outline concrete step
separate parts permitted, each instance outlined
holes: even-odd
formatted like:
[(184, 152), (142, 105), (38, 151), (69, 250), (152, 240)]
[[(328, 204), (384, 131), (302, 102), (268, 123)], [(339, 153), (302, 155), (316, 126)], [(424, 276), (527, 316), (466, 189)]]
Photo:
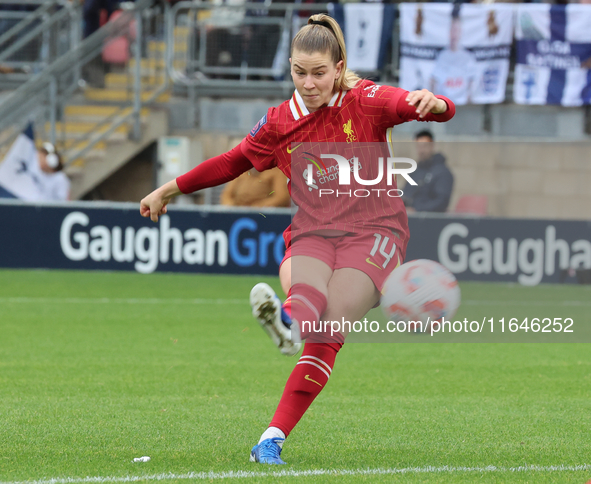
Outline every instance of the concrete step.
[[(187, 28), (187, 31), (179, 32), (175, 28), (175, 37), (174, 52), (186, 52), (188, 48), (186, 40), (187, 40), (189, 34)], [(162, 41), (150, 41), (148, 44), (148, 51), (151, 55), (148, 57), (158, 57), (158, 55), (163, 55), (166, 51), (166, 42)]]
[[(165, 69), (165, 61), (163, 58), (159, 59), (153, 58), (142, 58), (140, 65), (141, 70), (148, 70)], [(135, 69), (136, 62), (135, 58), (129, 59), (128, 68), (131, 70)]]
[(157, 52), (163, 54), (166, 50), (166, 43), (163, 41), (158, 41), (152, 40), (148, 42), (148, 52), (152, 52), (153, 53)]
[[(141, 76), (150, 76), (157, 75), (162, 72), (166, 71), (166, 64), (163, 58), (145, 58), (141, 60), (140, 66)], [(173, 67), (176, 69), (184, 69), (186, 66), (186, 60), (182, 59), (173, 60)], [(131, 58), (127, 66), (129, 72), (133, 73), (136, 64), (135, 59)]]
[[(132, 70), (128, 73), (109, 73), (105, 75), (105, 87), (108, 89), (125, 89), (134, 87), (135, 80)], [(166, 78), (163, 70), (162, 72), (154, 75), (141, 76), (141, 81), (142, 89), (151, 88), (156, 88), (164, 84)]]
[[(134, 94), (124, 89), (110, 89), (88, 88), (84, 90), (84, 97), (89, 101), (102, 102), (131, 102), (134, 98)], [(156, 98), (156, 102), (165, 103), (169, 101), (171, 97), (171, 92), (164, 92)], [(146, 101), (152, 97), (155, 91), (146, 91), (141, 93), (141, 97), (142, 101)]]
[[(97, 123), (87, 122), (56, 122), (56, 131), (59, 138), (64, 138), (68, 140), (82, 140), (88, 137), (89, 133), (102, 133), (108, 130), (109, 126), (102, 126), (97, 128)], [(130, 126), (124, 124), (118, 127), (106, 138), (111, 141), (119, 141), (127, 139), (130, 130)], [(49, 132), (50, 128), (50, 124), (48, 121), (45, 125), (46, 132)]]
[[(117, 106), (95, 105), (69, 105), (64, 108), (64, 114), (67, 121), (78, 121), (97, 122), (105, 120), (107, 118), (117, 116), (125, 116), (129, 114), (133, 111), (133, 107), (123, 108)], [(143, 122), (147, 118), (150, 112), (148, 108), (142, 108), (140, 111), (140, 117)]]
[[(85, 148), (89, 145), (89, 140), (68, 139), (56, 141), (55, 146), (59, 152), (71, 150), (80, 150)], [(99, 141), (93, 146), (92, 151), (100, 152), (104, 153), (107, 145), (105, 141)], [(46, 140), (36, 140), (36, 144), (37, 148), (41, 148)]]
[(168, 134), (168, 114), (161, 110), (152, 110), (142, 131), (141, 139), (137, 142), (129, 140), (119, 143), (107, 143), (106, 155), (100, 158), (96, 157), (89, 157), (75, 165), (71, 165), (66, 171), (71, 177), (72, 182), (71, 191), (71, 200), (79, 199), (115, 172), (141, 151), (160, 137)]
[(84, 169), (85, 161), (83, 158), (79, 158), (75, 160), (65, 169), (65, 170), (69, 177), (78, 176), (82, 171)]

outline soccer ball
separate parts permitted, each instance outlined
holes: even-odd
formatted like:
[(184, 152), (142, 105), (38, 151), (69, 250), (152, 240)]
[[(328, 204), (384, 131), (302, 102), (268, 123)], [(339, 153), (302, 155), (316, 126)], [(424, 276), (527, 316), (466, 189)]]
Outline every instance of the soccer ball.
[(403, 321), (407, 322), (420, 321), (426, 326), (416, 327), (418, 331), (427, 329), (427, 322), (440, 321), (444, 317), (448, 319), (454, 316), (460, 304), (460, 290), (456, 279), (452, 273), (442, 265), (434, 261), (425, 259), (419, 259), (404, 264), (395, 269), (388, 277), (383, 288), (381, 299), (382, 311), (390, 321)]

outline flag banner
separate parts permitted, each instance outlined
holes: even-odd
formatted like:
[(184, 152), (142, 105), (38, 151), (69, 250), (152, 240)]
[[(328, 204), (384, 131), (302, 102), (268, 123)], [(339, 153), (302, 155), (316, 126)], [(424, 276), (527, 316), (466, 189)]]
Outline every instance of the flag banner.
[[(34, 142), (34, 136), (31, 124), (23, 133), (19, 134), (0, 165), (0, 187), (14, 198), (33, 201), (39, 199), (40, 193), (40, 182), (39, 178), (40, 172), (38, 165), (37, 151)], [(10, 196), (5, 194), (5, 198)]]
[(504, 102), (513, 32), (513, 6), (509, 4), (455, 4), (440, 3), (424, 4), (401, 3), (400, 11), (400, 87), (410, 91), (426, 88), (437, 94), (448, 96), (455, 104), (486, 104)]
[[(32, 202), (49, 201), (59, 201), (69, 199), (70, 181), (62, 170), (58, 156), (55, 152), (55, 147), (49, 143), (45, 143), (42, 150), (38, 151), (35, 145), (33, 127), (30, 123), (26, 130), (18, 135), (0, 165), (0, 198), (15, 198)], [(56, 165), (52, 167), (49, 163), (49, 149), (55, 158)]]
[(515, 68), (514, 99), (516, 103), (533, 105), (552, 104), (567, 106), (578, 106), (591, 103), (591, 5), (579, 4), (560, 5), (538, 4), (523, 4), (517, 6), (515, 34), (517, 45), (517, 63)]
[(387, 48), (391, 42), (395, 12), (394, 5), (377, 3), (348, 3), (344, 5), (331, 4), (330, 13), (337, 21), (343, 31), (347, 48), (347, 65), (349, 69), (364, 72), (369, 72), (379, 70), (384, 66)]

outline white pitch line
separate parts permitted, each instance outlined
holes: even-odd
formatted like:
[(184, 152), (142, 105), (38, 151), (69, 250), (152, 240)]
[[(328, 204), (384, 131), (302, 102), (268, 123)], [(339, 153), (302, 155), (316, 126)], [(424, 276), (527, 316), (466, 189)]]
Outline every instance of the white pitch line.
[[(0, 297), (0, 303), (27, 304), (32, 304), (36, 303), (45, 304), (49, 303), (66, 304), (180, 304), (201, 305), (214, 304), (212, 305), (235, 304), (241, 304), (248, 305), (248, 299), (229, 299), (219, 298), (215, 299), (195, 298), (102, 298), (74, 298), (52, 297)], [(461, 301), (463, 305), (474, 306), (482, 305), (507, 306), (576, 306), (591, 307), (591, 301), (549, 301), (545, 300), (517, 301), (489, 300), (468, 300)]]
[(477, 467), (434, 466), (399, 468), (353, 469), (323, 469), (311, 470), (251, 471), (203, 472), (193, 472), (182, 474), (167, 473), (137, 476), (124, 476), (72, 478), (54, 478), (25, 481), (12, 481), (0, 482), (0, 484), (72, 484), (150, 481), (181, 480), (191, 479), (196, 480), (240, 479), (270, 477), (305, 477), (326, 475), (331, 476), (384, 475), (407, 474), (465, 473), (471, 473), (512, 472), (516, 473), (531, 472), (570, 472), (591, 470), (591, 464), (571, 466), (567, 465), (545, 466), (530, 465), (515, 467), (499, 467), (495, 466)]
[(241, 304), (248, 305), (248, 299), (224, 299), (174, 298), (82, 298), (38, 297), (0, 297), (0, 303), (27, 304), (39, 303), (44, 304), (48, 303), (67, 304), (185, 304), (204, 305), (211, 304), (215, 305), (234, 304)]
[(516, 306), (533, 306), (531, 305), (540, 306), (591, 306), (591, 301), (576, 301), (578, 300), (571, 301), (567, 300), (559, 301), (537, 300), (504, 301), (502, 300), (466, 300), (461, 302), (461, 304), (468, 305), (475, 305)]

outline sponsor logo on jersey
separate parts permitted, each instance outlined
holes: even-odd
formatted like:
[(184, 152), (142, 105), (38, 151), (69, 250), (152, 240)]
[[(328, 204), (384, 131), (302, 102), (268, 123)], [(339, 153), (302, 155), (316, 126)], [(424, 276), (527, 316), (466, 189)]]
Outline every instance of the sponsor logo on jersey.
[(301, 143), (297, 145), (292, 149), (288, 146), (287, 149), (287, 153), (290, 154), (294, 151), (298, 149), (303, 143)]
[[(313, 188), (318, 189), (316, 183), (323, 184), (328, 183), (339, 178), (339, 167), (338, 163), (327, 166), (324, 163), (321, 159), (310, 153), (303, 152), (311, 157), (303, 157), (313, 164), (308, 164), (308, 168), (304, 170), (303, 175), (305, 180), (310, 192)], [(354, 160), (352, 157), (349, 161), (351, 166), (350, 171), (354, 172)], [(362, 169), (361, 163), (358, 161), (358, 172)], [(316, 180), (313, 176), (319, 177)], [(313, 167), (317, 170), (315, 172)]]
[(250, 132), (250, 136), (252, 137), (256, 136), (256, 135), (262, 127), (263, 126), (267, 123), (267, 115), (265, 114), (252, 129)]
[(380, 87), (379, 85), (375, 85), (373, 86), (368, 86), (365, 90), (371, 89), (371, 90), (367, 95), (368, 98), (374, 98), (377, 91)]
[(313, 173), (314, 173), (311, 167), (311, 165), (309, 165), (309, 167), (303, 171), (303, 177), (306, 181), (306, 183), (308, 186), (308, 190), (312, 192), (312, 189), (318, 189), (318, 185), (316, 185), (316, 181), (313, 177)]
[(347, 123), (343, 124), (343, 130), (346, 135), (347, 135), (347, 140), (345, 140), (349, 143), (357, 141), (357, 139), (352, 128), (352, 121), (350, 118)]

